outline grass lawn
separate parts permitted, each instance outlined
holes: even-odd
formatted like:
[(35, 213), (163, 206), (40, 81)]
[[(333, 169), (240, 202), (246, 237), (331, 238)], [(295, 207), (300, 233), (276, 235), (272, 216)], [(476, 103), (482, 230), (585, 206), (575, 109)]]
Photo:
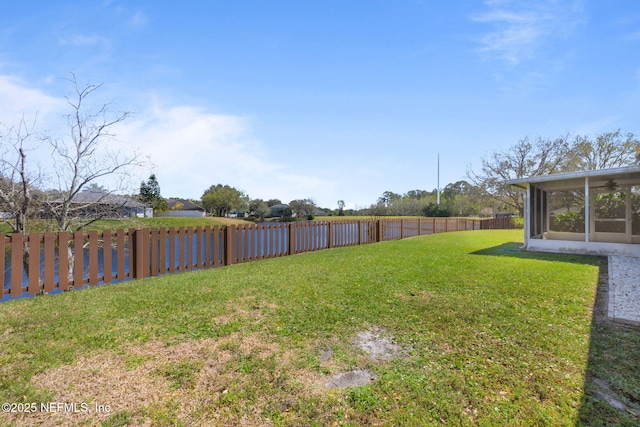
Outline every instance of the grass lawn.
[[(0, 413), (0, 425), (185, 425), (389, 426), (462, 425), (504, 426), (537, 425), (639, 425), (637, 416), (612, 408), (599, 393), (602, 383), (633, 411), (640, 405), (640, 330), (592, 320), (600, 258), (520, 253), (517, 249), (522, 230), (448, 233), (347, 248), (340, 248), (35, 298), (0, 303), (0, 402), (71, 402), (87, 404), (89, 411), (24, 414)], [(394, 342), (400, 350), (394, 358), (373, 358), (355, 345), (360, 333), (369, 330)], [(331, 376), (354, 369), (367, 369), (379, 379), (361, 387), (326, 388)]]

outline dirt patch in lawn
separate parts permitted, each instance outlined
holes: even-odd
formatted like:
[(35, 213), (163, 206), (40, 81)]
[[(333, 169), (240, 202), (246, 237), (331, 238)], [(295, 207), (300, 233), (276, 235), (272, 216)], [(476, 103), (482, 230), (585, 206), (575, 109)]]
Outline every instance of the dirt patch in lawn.
[[(411, 348), (404, 348), (394, 342), (393, 338), (388, 332), (381, 328), (377, 327), (371, 329), (359, 332), (356, 336), (354, 346), (359, 349), (365, 352), (370, 359), (374, 361), (387, 361), (395, 358), (406, 357)], [(331, 377), (329, 381), (324, 384), (328, 388), (336, 388), (357, 387), (367, 385), (380, 379), (376, 374), (367, 369), (355, 369), (349, 371), (337, 373)], [(326, 349), (320, 352), (320, 362), (326, 365), (332, 356), (332, 351)]]
[(409, 349), (405, 349), (395, 343), (392, 336), (390, 336), (383, 328), (375, 327), (371, 329), (357, 333), (356, 343), (356, 347), (366, 352), (372, 360), (390, 360), (394, 358), (407, 356), (406, 355)]

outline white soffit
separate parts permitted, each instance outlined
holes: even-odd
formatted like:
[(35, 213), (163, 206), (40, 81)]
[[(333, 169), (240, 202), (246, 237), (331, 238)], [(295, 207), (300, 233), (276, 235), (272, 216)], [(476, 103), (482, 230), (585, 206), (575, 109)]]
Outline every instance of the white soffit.
[(525, 189), (529, 183), (530, 184), (547, 191), (553, 191), (583, 189), (584, 187), (585, 178), (589, 177), (589, 188), (604, 186), (612, 180), (617, 186), (626, 185), (640, 185), (640, 164), (636, 165), (614, 168), (597, 170), (573, 172), (558, 174), (539, 176), (511, 180), (507, 180), (506, 184)]

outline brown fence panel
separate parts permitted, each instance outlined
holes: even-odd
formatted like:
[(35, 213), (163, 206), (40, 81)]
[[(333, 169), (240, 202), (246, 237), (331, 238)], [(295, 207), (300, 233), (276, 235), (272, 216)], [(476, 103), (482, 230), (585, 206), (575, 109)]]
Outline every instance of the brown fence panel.
[(246, 234), (245, 231), (245, 224), (241, 224), (235, 227), (235, 243), (234, 241), (235, 247), (235, 252), (234, 256), (236, 257), (236, 262), (240, 263), (244, 262), (245, 258), (245, 254), (246, 246), (244, 238)]
[(212, 241), (212, 231), (210, 226), (205, 226), (203, 230), (202, 239), (203, 239), (204, 251), (203, 268), (208, 268), (213, 266)]
[(268, 249), (268, 236), (266, 226), (263, 224), (256, 224), (255, 233), (256, 239), (255, 250), (257, 251), (256, 255), (256, 259), (259, 260), (264, 259), (267, 253)]
[(250, 243), (250, 230), (251, 230), (250, 226), (249, 226), (245, 224), (242, 228), (242, 235), (243, 243), (242, 247), (243, 251), (243, 257), (242, 261), (249, 261), (251, 258)]
[(511, 217), (502, 217), (500, 218), (485, 219), (481, 221), (481, 225), (480, 229), (486, 230), (491, 229), (512, 229), (516, 228), (516, 227)]
[(10, 288), (11, 290), (10, 295), (13, 297), (20, 296), (22, 292), (23, 258), (23, 236), (18, 233), (11, 234), (11, 283)]
[(195, 266), (197, 269), (201, 269), (204, 267), (203, 252), (203, 246), (205, 234), (203, 229), (200, 225), (194, 229), (194, 238), (196, 239), (195, 248), (196, 253), (195, 262)]
[(105, 230), (102, 235), (103, 245), (103, 283), (111, 283), (113, 278), (112, 275), (113, 266), (112, 251), (112, 238), (111, 231)]
[(221, 250), (221, 245), (224, 249), (224, 245), (221, 243), (223, 235), (220, 227), (216, 225), (213, 227), (212, 234), (213, 242), (212, 240), (213, 249), (212, 247), (213, 259), (213, 265), (217, 266), (223, 263), (224, 259), (223, 250)]
[(121, 229), (116, 231), (116, 259), (117, 271), (116, 275), (117, 279), (121, 281), (125, 280), (125, 237), (126, 231)]
[(28, 275), (28, 292), (33, 295), (39, 293), (41, 289), (40, 284), (40, 251), (41, 237), (40, 233), (32, 233), (27, 237), (29, 250)]
[(89, 230), (89, 250), (88, 254), (89, 262), (89, 286), (97, 285), (98, 281), (98, 232), (95, 230)]
[(223, 238), (224, 246), (224, 252), (223, 265), (230, 265), (235, 263), (235, 259), (234, 242), (236, 234), (235, 229), (236, 227), (232, 225), (229, 225), (224, 228), (224, 234)]
[(5, 287), (5, 268), (6, 248), (5, 250), (6, 237), (4, 234), (0, 234), (0, 255), (1, 253), (0, 260), (0, 281), (2, 292), (2, 294), (0, 294), (0, 298), (3, 298), (8, 291)]
[(84, 282), (84, 270), (83, 272), (84, 256), (83, 250), (84, 242), (84, 235), (82, 231), (76, 231), (73, 236), (73, 243), (74, 247), (73, 254), (73, 287), (78, 289), (82, 287)]
[(186, 266), (185, 255), (185, 236), (186, 232), (185, 227), (179, 227), (177, 231), (177, 238), (178, 236), (177, 243), (178, 263), (177, 265), (178, 271), (182, 272), (185, 271)]
[(154, 229), (150, 229), (149, 243), (150, 257), (150, 276), (156, 276), (159, 272), (159, 240), (160, 238), (159, 233), (159, 229), (152, 228)]
[(174, 227), (170, 227), (168, 231), (168, 242), (167, 242), (169, 250), (168, 271), (172, 273), (176, 270), (176, 231)]
[(55, 250), (56, 240), (57, 236), (52, 232), (46, 232), (44, 235), (44, 264), (43, 289), (44, 292), (50, 292), (54, 290), (56, 286), (55, 279), (55, 261), (56, 263)]
[(68, 290), (71, 284), (69, 268), (69, 251), (70, 237), (68, 232), (60, 232), (57, 237), (58, 243), (58, 288), (62, 290)]

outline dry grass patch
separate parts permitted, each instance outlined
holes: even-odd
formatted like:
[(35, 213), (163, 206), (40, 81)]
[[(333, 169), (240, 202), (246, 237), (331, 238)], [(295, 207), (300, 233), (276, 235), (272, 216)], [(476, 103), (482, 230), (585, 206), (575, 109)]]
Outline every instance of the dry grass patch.
[[(273, 425), (269, 419), (277, 412), (287, 416), (298, 403), (313, 395), (322, 401), (324, 379), (320, 374), (296, 367), (295, 354), (282, 348), (277, 342), (257, 333), (243, 335), (235, 333), (223, 339), (208, 339), (194, 340), (172, 345), (157, 341), (125, 347), (120, 353), (108, 352), (89, 357), (80, 355), (74, 364), (63, 366), (34, 375), (31, 381), (33, 385), (50, 392), (56, 402), (88, 403), (90, 411), (83, 413), (62, 412), (54, 414), (46, 413), (27, 414), (23, 417), (14, 416), (7, 421), (23, 424), (47, 426), (97, 424), (108, 422), (110, 417), (124, 417), (127, 421), (137, 425), (209, 425), (213, 424), (259, 426)], [(109, 406), (110, 412), (95, 413), (94, 404)]]

